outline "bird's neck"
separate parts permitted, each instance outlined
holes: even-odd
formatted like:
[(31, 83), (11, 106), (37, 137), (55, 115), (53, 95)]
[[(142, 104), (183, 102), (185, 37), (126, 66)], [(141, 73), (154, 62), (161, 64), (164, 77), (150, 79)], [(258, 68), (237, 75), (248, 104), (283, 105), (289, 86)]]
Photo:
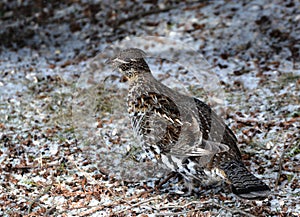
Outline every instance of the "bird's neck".
[(155, 79), (151, 73), (145, 72), (146, 73), (142, 73), (136, 74), (134, 75), (129, 78), (130, 86), (141, 85), (141, 84), (143, 85), (147, 83), (151, 83)]
[(155, 89), (155, 85), (152, 85), (157, 83), (156, 80), (151, 73), (146, 73), (144, 74), (140, 74), (133, 78), (129, 79), (129, 93), (131, 92), (135, 92), (136, 94), (134, 95), (139, 95), (148, 93), (149, 92), (156, 92)]

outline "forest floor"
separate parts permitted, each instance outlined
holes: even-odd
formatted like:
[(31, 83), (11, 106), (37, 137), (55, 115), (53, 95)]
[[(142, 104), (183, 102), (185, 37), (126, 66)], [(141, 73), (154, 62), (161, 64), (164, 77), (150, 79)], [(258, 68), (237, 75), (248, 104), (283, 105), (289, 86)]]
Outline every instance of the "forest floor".
[[(22, 1), (2, 1), (0, 5), (0, 216), (299, 216), (300, 210), (300, 57), (300, 5), (299, 1), (267, 0), (241, 1), (153, 1), (119, 1), (113, 4), (107, 0), (69, 0), (59, 1), (26, 0)], [(120, 74), (104, 63), (113, 52), (129, 47), (137, 47), (148, 53), (147, 61), (155, 77), (169, 87), (203, 100), (212, 106), (224, 119), (237, 136), (244, 161), (250, 171), (271, 187), (272, 191), (269, 197), (262, 201), (241, 200), (230, 192), (230, 187), (224, 183), (213, 187), (195, 186), (193, 194), (187, 197), (185, 185), (180, 177), (175, 177), (158, 186), (170, 172), (143, 158), (143, 154), (133, 135), (126, 110), (127, 82)]]

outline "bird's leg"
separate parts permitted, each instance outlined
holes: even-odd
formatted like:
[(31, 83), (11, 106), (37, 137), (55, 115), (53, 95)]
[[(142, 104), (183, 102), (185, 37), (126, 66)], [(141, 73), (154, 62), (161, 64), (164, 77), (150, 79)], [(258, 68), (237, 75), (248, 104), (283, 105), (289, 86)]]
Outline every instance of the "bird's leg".
[(144, 194), (148, 194), (154, 192), (154, 191), (159, 192), (159, 190), (162, 186), (163, 185), (168, 182), (171, 178), (175, 177), (179, 174), (175, 172), (170, 172), (172, 173), (169, 173), (167, 177), (156, 186), (152, 189), (148, 190), (145, 191), (140, 193), (139, 196), (140, 196)]
[(195, 180), (188, 179), (187, 177), (184, 177), (183, 183), (184, 182), (185, 189), (187, 189), (187, 193), (186, 191), (182, 196), (188, 197), (193, 195), (194, 192), (195, 194), (195, 182), (194, 182)]
[(169, 173), (167, 177), (163, 180), (156, 186), (155, 185), (155, 190), (158, 191), (159, 191), (160, 188), (172, 178), (177, 176), (178, 174), (177, 173), (172, 171), (173, 172)]

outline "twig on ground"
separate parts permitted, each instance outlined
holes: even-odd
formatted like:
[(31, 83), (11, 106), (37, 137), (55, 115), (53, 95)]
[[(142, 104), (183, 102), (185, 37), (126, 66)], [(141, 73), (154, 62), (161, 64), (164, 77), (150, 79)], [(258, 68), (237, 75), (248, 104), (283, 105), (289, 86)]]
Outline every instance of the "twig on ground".
[(163, 209), (170, 209), (172, 208), (175, 209), (173, 208), (177, 209), (181, 209), (186, 208), (186, 207), (191, 205), (194, 204), (203, 204), (207, 202), (196, 201), (192, 201), (188, 203), (187, 204), (175, 206), (176, 205), (171, 206), (173, 205), (169, 206), (161, 207), (160, 210)]
[(213, 201), (212, 204), (213, 205), (219, 207), (228, 211), (232, 213), (232, 214), (239, 213), (243, 215), (243, 216), (250, 217), (257, 217), (253, 215), (242, 210), (238, 208), (230, 208), (217, 203)]
[[(295, 138), (291, 140), (290, 143), (286, 149), (284, 149), (280, 157), (279, 162), (279, 167), (277, 177), (275, 184), (275, 189), (277, 189), (279, 184), (279, 182), (282, 172), (283, 164), (283, 160), (285, 155), (290, 148), (294, 145), (294, 141), (297, 139)], [(287, 141), (285, 141), (285, 144), (283, 145), (285, 145)]]
[[(107, 206), (100, 205), (102, 206), (99, 206), (89, 209), (86, 211), (84, 211), (78, 214), (78, 216), (79, 216), (81, 217), (90, 215), (96, 212), (101, 210)], [(112, 203), (111, 205), (113, 205)]]
[[(82, 217), (85, 216), (92, 214), (100, 210), (101, 210), (106, 207), (111, 207), (116, 205), (116, 203), (115, 202), (111, 203), (108, 203), (110, 204), (103, 205), (92, 207), (86, 207), (86, 208), (87, 208), (91, 208), (78, 214), (78, 216)], [(140, 202), (132, 205), (129, 206), (131, 207), (128, 207), (122, 210), (115, 213), (113, 214), (119, 214), (128, 210), (134, 207), (136, 207), (142, 204), (147, 203), (154, 200), (158, 200), (158, 198), (153, 198), (143, 201)], [(80, 208), (85, 208), (83, 207)], [(118, 202), (120, 202), (119, 200)]]
[[(108, 25), (112, 26), (114, 28), (116, 28), (125, 23), (128, 22), (142, 18), (150, 15), (162, 13), (167, 12), (173, 9), (177, 9), (181, 7), (179, 6), (187, 6), (195, 4), (197, 4), (200, 2), (189, 2), (181, 5), (171, 6), (170, 6), (163, 8), (158, 8), (152, 9), (148, 11), (143, 11), (139, 13), (134, 14), (126, 18), (121, 19), (113, 21)], [(200, 6), (203, 7), (203, 3), (200, 3)], [(198, 9), (198, 7), (195, 7), (194, 9)], [(189, 10), (193, 9), (192, 7), (191, 9), (190, 7)]]
[(45, 216), (49, 216), (53, 210), (54, 211), (56, 209), (56, 205), (53, 206), (48, 209), (47, 210), (44, 215)]
[(131, 205), (131, 206), (124, 209), (113, 214), (119, 214), (124, 212), (128, 210), (133, 208), (134, 207), (140, 206), (142, 204), (150, 202), (154, 200), (158, 200), (158, 199), (156, 196), (155, 198), (151, 198), (147, 200), (142, 201), (138, 203)]
[(171, 7), (167, 7), (162, 9), (153, 9), (148, 11), (144, 11), (139, 13), (134, 14), (126, 18), (121, 19), (111, 22), (111, 24), (110, 25), (115, 28), (125, 23), (130, 21), (137, 20), (146, 16), (150, 16), (149, 15), (161, 13), (169, 11), (169, 10), (177, 8), (178, 7), (172, 6)]
[(38, 202), (41, 197), (49, 192), (52, 186), (52, 183), (51, 185), (46, 187), (43, 191), (43, 192), (38, 195), (34, 200), (30, 202), (27, 213), (30, 214), (32, 206), (37, 202)]
[[(22, 166), (18, 165), (14, 167), (12, 167), (9, 169), (15, 170), (19, 169), (20, 170), (31, 169), (35, 169), (41, 167), (37, 165), (24, 165)], [(59, 163), (55, 163), (57, 162), (53, 163), (46, 163), (48, 164), (44, 165), (45, 168), (45, 165), (48, 169), (48, 167), (52, 167), (59, 166)]]
[[(181, 206), (167, 206), (160, 208), (160, 210), (165, 209), (184, 209), (189, 206), (193, 204), (201, 204), (201, 206), (204, 204), (208, 204), (211, 206), (215, 206), (226, 210), (232, 213), (232, 214), (237, 213), (243, 214), (243, 216), (250, 217), (255, 217), (255, 216), (251, 214), (237, 208), (230, 208), (217, 203), (217, 202), (212, 201), (208, 200), (210, 201), (203, 201), (205, 202), (199, 201), (192, 201), (188, 203)], [(186, 210), (188, 211), (183, 211), (174, 213), (168, 212), (156, 213), (155, 216), (165, 216), (180, 215), (185, 214), (192, 211), (193, 210)], [(194, 210), (195, 211), (200, 208), (204, 208), (202, 207), (195, 207)]]
[(187, 211), (177, 212), (170, 212), (166, 213), (168, 212), (162, 213), (156, 213), (155, 216), (171, 216), (184, 215), (188, 213), (189, 212), (191, 212), (191, 210)]

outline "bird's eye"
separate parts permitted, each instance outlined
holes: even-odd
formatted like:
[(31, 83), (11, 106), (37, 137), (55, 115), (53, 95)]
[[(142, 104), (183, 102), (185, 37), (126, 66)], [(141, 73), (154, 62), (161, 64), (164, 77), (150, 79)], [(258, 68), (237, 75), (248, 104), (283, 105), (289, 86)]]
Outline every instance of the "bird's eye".
[(126, 58), (123, 60), (129, 63), (131, 60), (130, 58)]

